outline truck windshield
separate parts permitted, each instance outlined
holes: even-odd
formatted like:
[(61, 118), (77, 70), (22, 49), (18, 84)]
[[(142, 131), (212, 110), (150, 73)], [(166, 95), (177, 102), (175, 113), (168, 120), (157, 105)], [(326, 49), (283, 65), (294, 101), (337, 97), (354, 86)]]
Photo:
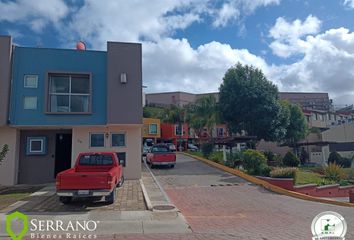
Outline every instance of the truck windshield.
[(80, 157), (80, 159), (79, 164), (83, 166), (98, 166), (96, 165), (104, 166), (113, 165), (113, 159), (111, 155), (102, 155), (96, 154), (94, 155), (84, 155)]
[(153, 147), (152, 148), (152, 152), (169, 152), (169, 149), (167, 147), (159, 146), (155, 146)]

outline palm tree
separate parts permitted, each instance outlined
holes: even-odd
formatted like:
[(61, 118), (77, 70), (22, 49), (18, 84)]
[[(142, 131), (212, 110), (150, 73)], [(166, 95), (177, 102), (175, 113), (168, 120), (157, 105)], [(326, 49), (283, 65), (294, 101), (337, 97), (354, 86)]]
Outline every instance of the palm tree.
[(213, 129), (215, 125), (219, 122), (219, 116), (218, 105), (216, 101), (215, 97), (214, 97), (210, 95), (205, 97), (200, 98), (193, 104), (188, 108), (190, 108), (189, 113), (189, 118), (191, 127), (193, 127), (199, 135), (200, 137), (201, 132), (205, 126), (207, 129), (209, 139), (210, 138), (212, 138), (213, 134)]

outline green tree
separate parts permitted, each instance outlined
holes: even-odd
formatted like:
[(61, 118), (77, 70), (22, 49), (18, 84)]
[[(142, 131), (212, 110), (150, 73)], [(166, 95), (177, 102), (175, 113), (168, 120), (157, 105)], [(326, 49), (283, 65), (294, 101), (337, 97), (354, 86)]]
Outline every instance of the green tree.
[(294, 146), (298, 141), (305, 138), (307, 134), (308, 130), (306, 119), (299, 105), (292, 104), (284, 100), (281, 104), (287, 108), (290, 114), (289, 121), (289, 123), (286, 129), (286, 133), (284, 138), (287, 143)]
[(223, 79), (223, 82), (220, 87), (220, 98), (219, 102), (221, 118), (227, 123), (230, 130), (234, 133), (239, 133), (244, 129), (248, 135), (253, 135), (260, 139), (271, 141), (282, 139), (285, 136), (286, 130), (287, 117), (283, 115), (286, 110), (282, 108), (279, 100), (277, 87), (271, 82), (267, 80), (262, 71), (252, 66), (243, 66), (239, 63), (227, 71)]
[(0, 166), (1, 164), (9, 150), (9, 148), (7, 144), (5, 144), (2, 149), (0, 153)]

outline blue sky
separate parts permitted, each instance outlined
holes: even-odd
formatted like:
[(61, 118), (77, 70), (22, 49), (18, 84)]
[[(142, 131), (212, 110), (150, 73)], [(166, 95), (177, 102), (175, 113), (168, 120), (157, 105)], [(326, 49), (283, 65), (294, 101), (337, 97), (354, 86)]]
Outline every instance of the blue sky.
[(121, 0), (89, 0), (75, 1), (56, 0), (16, 1), (0, 0), (0, 35), (13, 35), (14, 43), (23, 46), (31, 46), (63, 48), (73, 48), (79, 39), (87, 43), (88, 49), (106, 50), (106, 41), (124, 41), (143, 42), (143, 77), (148, 92), (171, 91), (206, 92), (217, 91), (226, 70), (236, 63), (251, 64), (262, 69), (268, 79), (276, 83), (281, 91), (314, 91), (329, 92), (336, 104), (354, 104), (354, 0), (174, 0), (127, 1)]

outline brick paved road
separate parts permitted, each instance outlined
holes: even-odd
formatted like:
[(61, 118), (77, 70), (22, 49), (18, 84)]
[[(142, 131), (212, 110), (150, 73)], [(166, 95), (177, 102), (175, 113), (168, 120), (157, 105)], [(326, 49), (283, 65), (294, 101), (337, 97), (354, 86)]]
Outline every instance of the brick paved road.
[[(239, 178), (225, 173), (208, 166), (203, 163), (183, 155), (179, 155), (175, 169), (163, 168), (153, 169), (154, 173), (175, 205), (180, 209), (190, 225), (195, 234), (184, 236), (188, 239), (208, 239), (210, 235), (217, 239), (239, 239), (311, 239), (310, 226), (313, 218), (322, 211), (335, 211), (343, 215), (348, 225), (347, 239), (354, 239), (354, 208), (342, 207), (305, 201), (269, 192), (260, 187), (251, 185)], [(156, 237), (150, 239), (160, 239)]]

